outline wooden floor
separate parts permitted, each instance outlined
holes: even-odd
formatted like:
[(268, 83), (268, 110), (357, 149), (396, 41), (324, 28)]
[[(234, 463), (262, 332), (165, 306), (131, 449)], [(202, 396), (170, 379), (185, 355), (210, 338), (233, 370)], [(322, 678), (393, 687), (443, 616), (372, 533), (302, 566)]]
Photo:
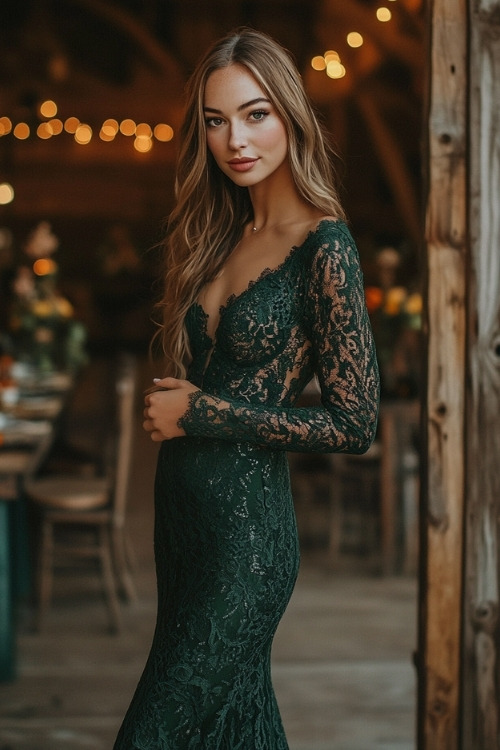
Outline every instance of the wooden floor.
[[(338, 572), (327, 571), (321, 548), (305, 552), (295, 594), (277, 633), (273, 654), (273, 678), (291, 750), (412, 750), (414, 746), (415, 680), (412, 658), (416, 637), (416, 581), (410, 577), (378, 578), (357, 563), (354, 575), (347, 561)], [(16, 682), (0, 686), (0, 750), (111, 750), (116, 732), (142, 669), (150, 645), (155, 617), (155, 588), (152, 551), (152, 486), (156, 449), (138, 427), (130, 493), (129, 528), (137, 560), (135, 576), (139, 595), (138, 601), (123, 608), (124, 628), (119, 636), (108, 636), (106, 612), (99, 587), (92, 578), (77, 581), (69, 575), (58, 581), (55, 600), (42, 636), (31, 632), (31, 612), (28, 606), (21, 610), (18, 630), (19, 674)], [(85, 385), (91, 389), (99, 384), (90, 382)]]

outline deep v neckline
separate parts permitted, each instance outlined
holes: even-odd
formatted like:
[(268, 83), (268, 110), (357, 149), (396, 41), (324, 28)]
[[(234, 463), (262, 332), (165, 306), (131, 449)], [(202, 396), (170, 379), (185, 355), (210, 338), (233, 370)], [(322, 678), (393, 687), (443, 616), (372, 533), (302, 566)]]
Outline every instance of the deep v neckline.
[(211, 343), (211, 348), (205, 369), (206, 370), (209, 364), (217, 339), (217, 335), (223, 318), (228, 309), (237, 302), (243, 298), (252, 290), (264, 280), (277, 274), (285, 268), (298, 251), (302, 249), (313, 235), (317, 233), (324, 222), (329, 222), (334, 221), (331, 219), (323, 219), (318, 222), (316, 227), (308, 231), (306, 236), (300, 245), (293, 245), (287, 253), (283, 260), (276, 266), (272, 268), (267, 267), (263, 269), (257, 277), (249, 281), (244, 289), (240, 292), (230, 294), (226, 299), (224, 303), (220, 305), (218, 309), (219, 314), (212, 333), (209, 330), (210, 317), (199, 300), (192, 303), (199, 309), (202, 314), (204, 323), (204, 334)]

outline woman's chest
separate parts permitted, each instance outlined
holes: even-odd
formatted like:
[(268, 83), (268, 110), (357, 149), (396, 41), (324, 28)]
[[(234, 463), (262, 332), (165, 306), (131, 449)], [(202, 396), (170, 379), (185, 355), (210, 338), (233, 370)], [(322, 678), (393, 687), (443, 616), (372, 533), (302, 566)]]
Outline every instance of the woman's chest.
[(276, 272), (272, 272), (250, 285), (240, 294), (229, 299), (218, 312), (218, 321), (214, 330), (209, 333), (208, 329), (209, 317), (200, 305), (194, 305), (188, 317), (188, 331), (193, 359), (199, 358), (215, 357), (219, 360), (247, 365), (260, 365), (276, 357), (289, 347), (291, 340), (297, 337), (304, 326), (304, 308), (305, 290), (301, 273), (293, 272), (293, 267)]

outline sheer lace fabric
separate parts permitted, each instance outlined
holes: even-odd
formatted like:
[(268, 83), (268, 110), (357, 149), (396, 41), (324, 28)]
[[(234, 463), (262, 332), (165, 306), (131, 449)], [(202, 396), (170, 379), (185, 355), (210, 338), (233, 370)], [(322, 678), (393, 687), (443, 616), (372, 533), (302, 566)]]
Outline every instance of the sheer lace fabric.
[[(298, 570), (298, 542), (285, 451), (363, 452), (369, 447), (375, 432), (378, 398), (378, 376), (357, 251), (344, 223), (325, 220), (275, 269), (267, 270), (241, 294), (229, 299), (221, 312), (214, 340), (207, 334), (207, 317), (199, 304), (192, 305), (187, 322), (193, 357), (188, 378), (201, 389), (192, 395), (189, 408), (181, 421), (187, 437), (163, 442), (159, 455), (155, 489), (155, 547), (158, 587), (158, 617), (150, 656), (115, 744), (115, 750), (287, 750), (287, 744), (270, 679), (270, 655), (273, 636), (291, 595)], [(321, 406), (299, 408), (293, 405), (314, 374), (321, 386)]]

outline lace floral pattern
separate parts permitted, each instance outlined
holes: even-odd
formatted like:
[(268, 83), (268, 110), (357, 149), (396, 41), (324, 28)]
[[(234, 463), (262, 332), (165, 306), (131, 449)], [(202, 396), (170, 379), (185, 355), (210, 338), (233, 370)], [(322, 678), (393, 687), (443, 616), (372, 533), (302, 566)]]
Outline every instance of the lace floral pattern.
[[(115, 744), (115, 750), (288, 750), (270, 678), (270, 653), (273, 636), (293, 590), (298, 568), (298, 543), (285, 451), (365, 451), (374, 437), (378, 399), (378, 373), (356, 248), (343, 222), (324, 221), (275, 269), (268, 269), (241, 294), (231, 297), (222, 309), (214, 341), (207, 333), (207, 317), (199, 304), (192, 305), (187, 322), (193, 357), (188, 378), (202, 389), (192, 395), (189, 408), (181, 421), (187, 437), (163, 442), (159, 455), (155, 493), (155, 548), (158, 584), (158, 616), (154, 639), (146, 667)], [(294, 403), (314, 374), (321, 386), (321, 406), (297, 408)]]

